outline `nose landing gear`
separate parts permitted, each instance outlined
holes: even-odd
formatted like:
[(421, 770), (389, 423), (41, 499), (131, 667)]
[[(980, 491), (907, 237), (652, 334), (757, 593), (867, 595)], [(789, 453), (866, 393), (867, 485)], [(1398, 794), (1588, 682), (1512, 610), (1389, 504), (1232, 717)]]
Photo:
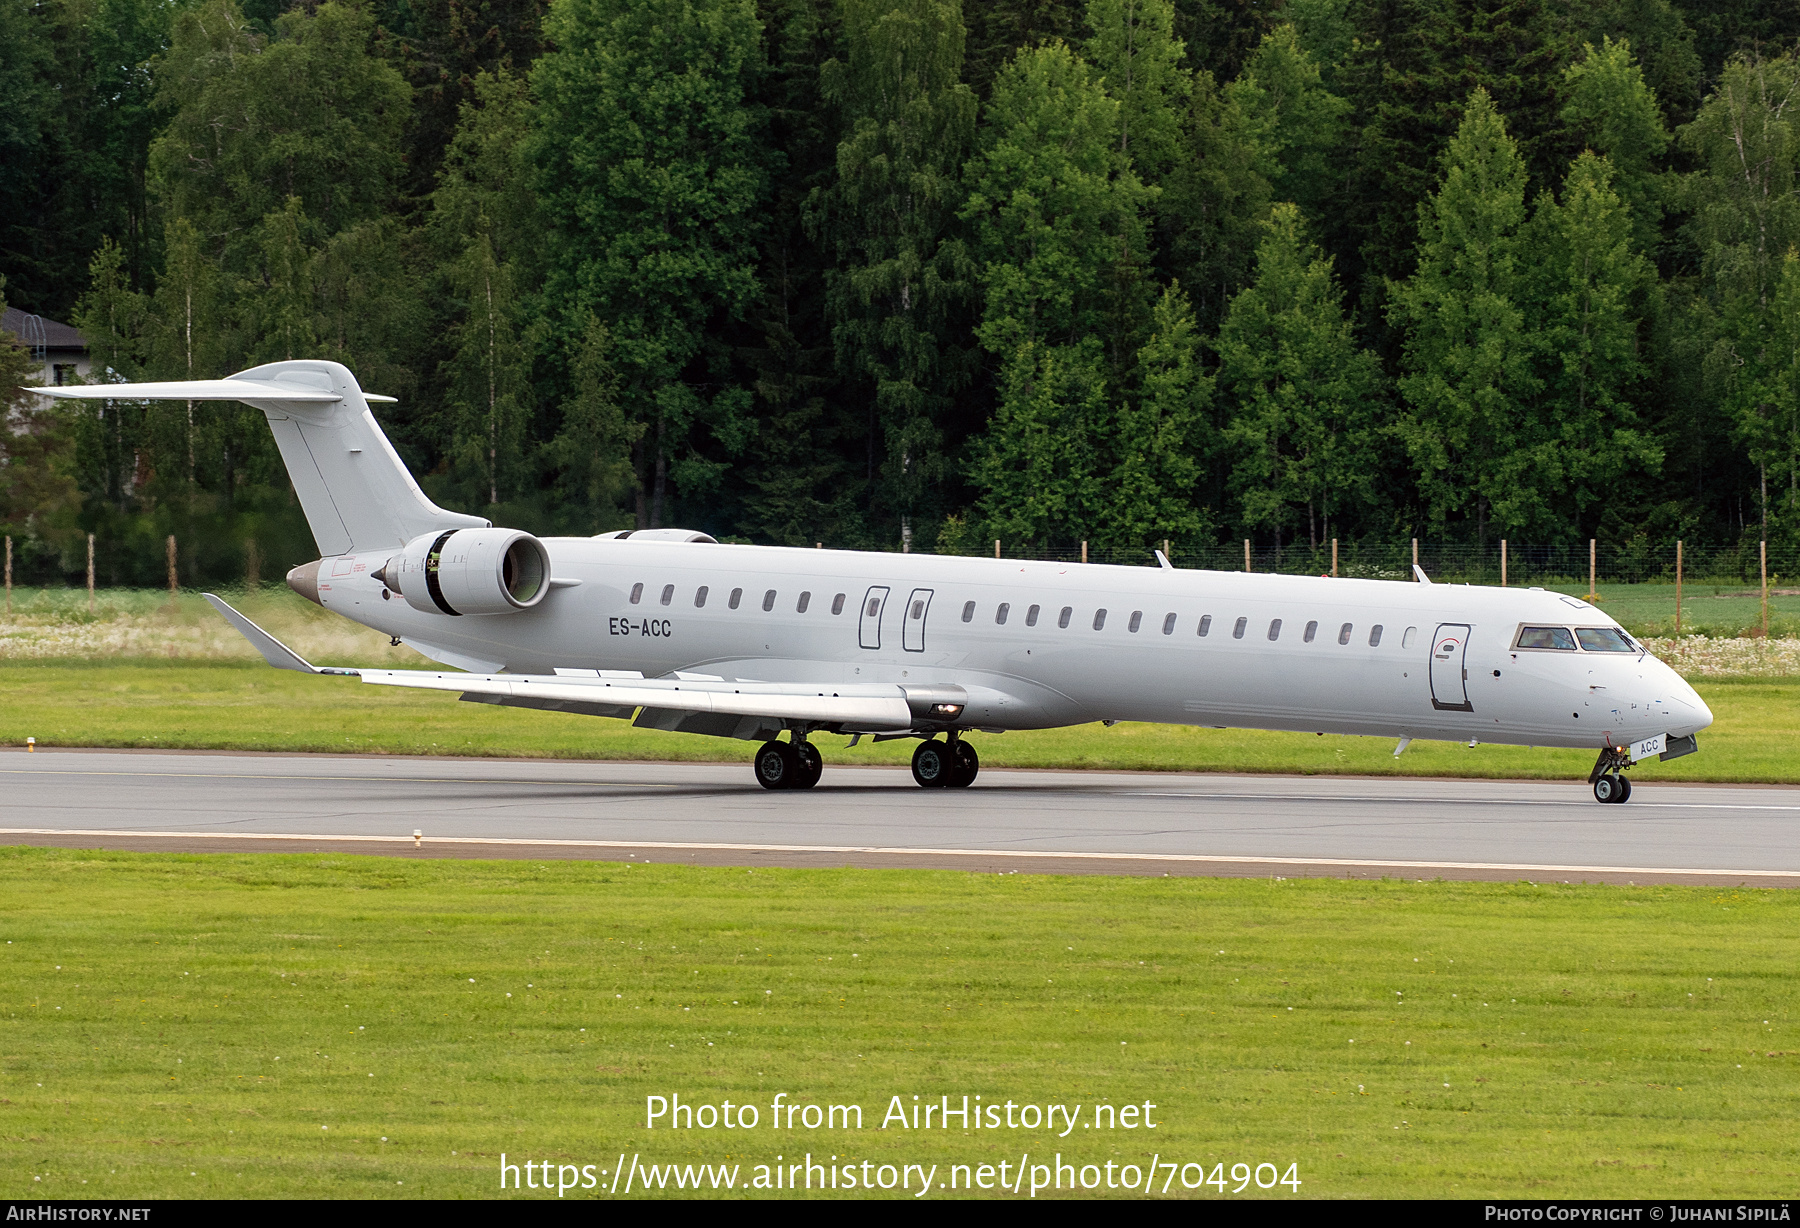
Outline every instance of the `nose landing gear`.
[(1629, 799), (1631, 792), (1631, 781), (1621, 774), (1605, 773), (1594, 779), (1593, 790), (1596, 801), (1607, 804), (1622, 804)]
[(1622, 804), (1628, 800), (1631, 794), (1631, 782), (1622, 772), (1632, 764), (1630, 758), (1616, 747), (1608, 746), (1601, 750), (1589, 779), (1596, 801), (1605, 804)]

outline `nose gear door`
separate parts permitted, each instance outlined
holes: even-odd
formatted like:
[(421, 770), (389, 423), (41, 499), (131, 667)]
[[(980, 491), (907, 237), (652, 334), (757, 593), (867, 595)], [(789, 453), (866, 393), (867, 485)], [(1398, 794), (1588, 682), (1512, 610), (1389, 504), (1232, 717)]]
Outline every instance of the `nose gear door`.
[(881, 646), (881, 624), (884, 607), (890, 591), (887, 586), (872, 586), (868, 590), (861, 607), (859, 623), (859, 643), (862, 648), (878, 650)]
[(929, 589), (914, 589), (910, 595), (903, 618), (903, 648), (910, 652), (923, 652), (925, 647), (925, 626), (933, 591)]
[(1474, 711), (1467, 695), (1467, 670), (1465, 662), (1467, 642), (1471, 627), (1465, 624), (1440, 624), (1435, 632), (1430, 665), (1430, 678), (1433, 708), (1439, 710)]

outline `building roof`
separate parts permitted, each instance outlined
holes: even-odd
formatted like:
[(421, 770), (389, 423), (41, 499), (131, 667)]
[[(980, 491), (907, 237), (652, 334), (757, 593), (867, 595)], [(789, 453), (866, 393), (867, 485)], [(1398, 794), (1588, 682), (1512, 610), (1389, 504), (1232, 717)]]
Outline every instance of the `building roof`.
[(0, 317), (0, 329), (12, 334), (28, 347), (59, 351), (77, 350), (85, 352), (88, 348), (86, 340), (78, 330), (67, 324), (42, 317), (30, 315), (15, 308), (7, 308)]

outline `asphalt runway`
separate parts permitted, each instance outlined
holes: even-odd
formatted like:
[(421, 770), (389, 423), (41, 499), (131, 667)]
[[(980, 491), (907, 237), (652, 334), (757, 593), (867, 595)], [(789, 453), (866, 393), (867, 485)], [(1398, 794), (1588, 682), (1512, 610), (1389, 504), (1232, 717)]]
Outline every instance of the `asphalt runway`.
[(974, 788), (922, 791), (904, 769), (829, 767), (813, 791), (769, 793), (755, 785), (748, 764), (717, 765), (98, 751), (0, 752), (0, 843), (176, 851), (333, 851), (405, 856), (571, 858), (733, 865), (932, 867), (977, 871), (1195, 875), (1382, 876), (1800, 886), (1800, 788), (1640, 785), (1624, 806), (1599, 806), (1582, 783), (984, 770)]

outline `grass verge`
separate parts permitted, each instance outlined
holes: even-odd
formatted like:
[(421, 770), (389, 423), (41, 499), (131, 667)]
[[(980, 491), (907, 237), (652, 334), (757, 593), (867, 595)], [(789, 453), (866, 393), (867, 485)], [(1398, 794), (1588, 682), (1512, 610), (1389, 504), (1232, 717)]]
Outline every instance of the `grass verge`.
[[(0, 1194), (16, 1198), (496, 1196), (501, 1156), (612, 1170), (620, 1151), (649, 1163), (739, 1164), (740, 1186), (777, 1156), (927, 1165), (1072, 1162), (1298, 1166), (1302, 1196), (1779, 1197), (1794, 1188), (1800, 894), (1766, 890), (1380, 881), (1061, 878), (908, 871), (715, 869), (593, 863), (439, 862), (313, 855), (192, 856), (0, 849), (0, 1136), (6, 1139)], [(881, 1129), (891, 1096), (1042, 1105), (1153, 1104), (1157, 1129)], [(759, 1105), (756, 1129), (644, 1130), (645, 1097), (677, 1093), (688, 1103)], [(805, 1105), (860, 1104), (864, 1129), (770, 1129), (775, 1093)]]
[[(0, 744), (69, 746), (748, 762), (749, 745), (730, 740), (638, 730), (618, 721), (462, 703), (450, 694), (369, 687), (350, 679), (306, 677), (257, 664), (130, 661), (79, 662), (55, 659), (0, 663)], [(1419, 741), (1396, 761), (1391, 739), (1123, 724), (976, 737), (985, 766), (1007, 767), (1357, 774), (1567, 779), (1585, 776), (1594, 758), (1588, 752)], [(1791, 749), (1800, 739), (1800, 680), (1714, 680), (1696, 684), (1718, 718), (1695, 755), (1633, 769), (1638, 780), (1800, 783), (1800, 762)], [(828, 765), (906, 763), (912, 742), (866, 743), (851, 750), (836, 738), (820, 741)]]

